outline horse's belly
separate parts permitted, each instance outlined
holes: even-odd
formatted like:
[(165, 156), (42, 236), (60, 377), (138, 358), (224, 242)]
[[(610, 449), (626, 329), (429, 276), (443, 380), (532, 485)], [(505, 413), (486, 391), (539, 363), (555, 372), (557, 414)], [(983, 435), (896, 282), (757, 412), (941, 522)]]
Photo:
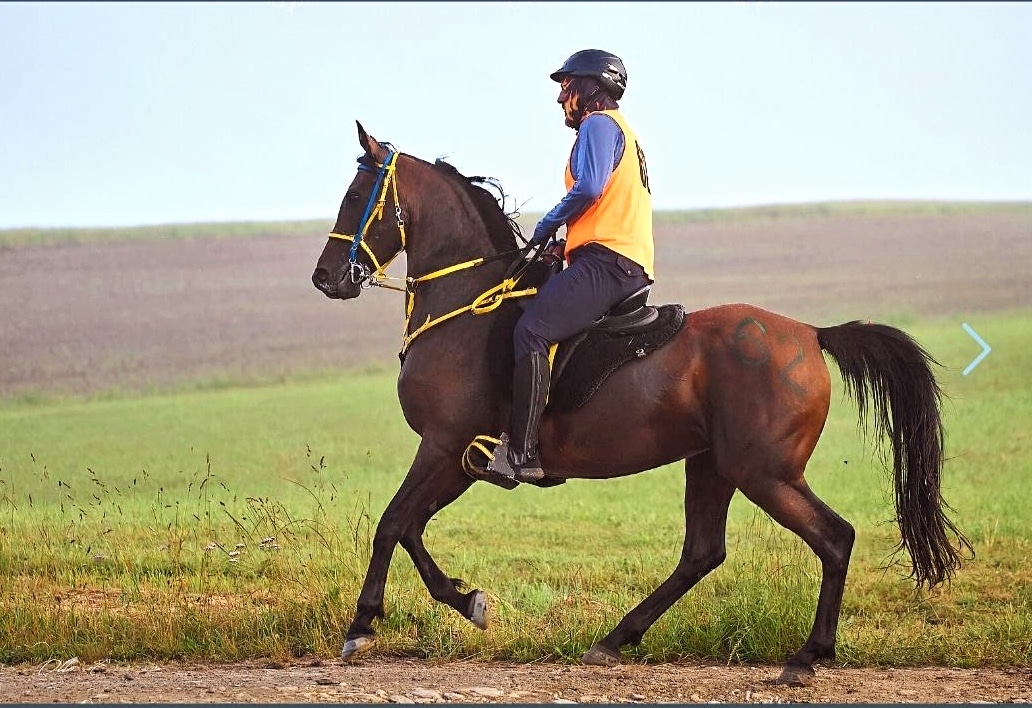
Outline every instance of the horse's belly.
[(615, 410), (609, 417), (586, 424), (570, 425), (570, 421), (546, 421), (542, 428), (540, 452), (543, 467), (549, 475), (583, 478), (603, 478), (629, 475), (670, 464), (701, 453), (709, 448), (709, 443), (686, 422), (652, 420), (645, 424), (620, 416)]

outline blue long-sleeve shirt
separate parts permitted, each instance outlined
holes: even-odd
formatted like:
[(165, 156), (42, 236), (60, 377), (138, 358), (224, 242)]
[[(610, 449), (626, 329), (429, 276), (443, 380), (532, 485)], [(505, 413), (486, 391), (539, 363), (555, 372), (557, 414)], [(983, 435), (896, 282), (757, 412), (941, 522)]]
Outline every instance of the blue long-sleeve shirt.
[(575, 220), (599, 198), (613, 171), (623, 156), (625, 145), (623, 133), (615, 121), (602, 113), (593, 113), (583, 119), (571, 152), (570, 167), (574, 183), (563, 199), (540, 220), (535, 229), (533, 240), (538, 241), (544, 240), (555, 234), (560, 226)]

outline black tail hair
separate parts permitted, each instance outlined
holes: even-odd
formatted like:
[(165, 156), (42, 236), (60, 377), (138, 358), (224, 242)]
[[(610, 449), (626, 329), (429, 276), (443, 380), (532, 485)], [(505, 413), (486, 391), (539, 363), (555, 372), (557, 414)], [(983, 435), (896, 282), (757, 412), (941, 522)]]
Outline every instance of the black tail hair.
[(855, 321), (828, 328), (816, 328), (819, 346), (832, 357), (839, 367), (846, 388), (858, 406), (860, 428), (867, 430), (872, 413), (876, 443), (880, 446), (886, 439), (891, 442), (896, 514), (901, 540), (895, 552), (906, 550), (911, 560), (911, 576), (919, 586), (927, 584), (929, 588), (948, 580), (960, 566), (965, 548), (973, 558), (972, 546), (945, 513), (947, 506), (941, 494), (944, 432), (940, 411), (942, 393), (931, 367), (940, 364), (906, 333), (891, 326)]

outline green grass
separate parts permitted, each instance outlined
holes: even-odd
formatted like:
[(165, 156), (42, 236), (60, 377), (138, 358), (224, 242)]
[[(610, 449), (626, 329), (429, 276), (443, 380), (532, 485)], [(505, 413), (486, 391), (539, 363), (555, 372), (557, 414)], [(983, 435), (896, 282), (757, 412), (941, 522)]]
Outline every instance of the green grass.
[[(394, 371), (366, 371), (323, 379), (90, 400), (23, 400), (0, 407), (0, 660), (179, 658), (237, 659), (257, 656), (336, 655), (353, 612), (375, 523), (400, 483), (418, 442), (398, 410)], [(1032, 530), (1026, 495), (1032, 469), (1030, 354), (1027, 347), (1032, 311), (973, 318), (970, 322), (994, 350), (968, 377), (960, 372), (980, 350), (955, 320), (915, 321), (905, 327), (941, 361), (948, 435), (944, 493), (977, 553), (947, 588), (917, 594), (896, 568), (883, 569), (896, 539), (888, 478), (856, 430), (856, 405), (843, 397), (835, 368), (832, 413), (806, 475), (815, 491), (858, 529), (839, 632), (839, 662), (844, 665), (1028, 665), (1032, 658)], [(418, 656), (574, 660), (668, 575), (678, 558), (683, 530), (683, 471), (678, 464), (620, 480), (571, 482), (558, 488), (504, 490), (479, 483), (428, 526), (427, 545), (445, 571), (489, 592), (493, 625), (484, 633), (430, 598), (402, 549), (397, 550), (388, 583), (378, 651)], [(819, 565), (806, 547), (739, 496), (732, 502), (727, 562), (675, 605), (627, 656), (639, 660), (779, 661), (802, 644), (811, 625), (819, 580)]]

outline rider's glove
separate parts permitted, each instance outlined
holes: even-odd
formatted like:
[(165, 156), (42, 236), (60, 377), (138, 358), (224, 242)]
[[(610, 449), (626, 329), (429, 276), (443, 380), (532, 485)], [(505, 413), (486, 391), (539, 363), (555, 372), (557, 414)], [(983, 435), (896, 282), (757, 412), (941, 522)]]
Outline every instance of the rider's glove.
[(558, 240), (543, 250), (540, 258), (547, 266), (553, 274), (560, 272), (564, 266), (564, 257), (566, 242), (565, 238), (562, 240)]
[(561, 262), (564, 260), (565, 255), (566, 239), (561, 239), (554, 242), (550, 247), (546, 249), (545, 253), (549, 256), (553, 257)]

